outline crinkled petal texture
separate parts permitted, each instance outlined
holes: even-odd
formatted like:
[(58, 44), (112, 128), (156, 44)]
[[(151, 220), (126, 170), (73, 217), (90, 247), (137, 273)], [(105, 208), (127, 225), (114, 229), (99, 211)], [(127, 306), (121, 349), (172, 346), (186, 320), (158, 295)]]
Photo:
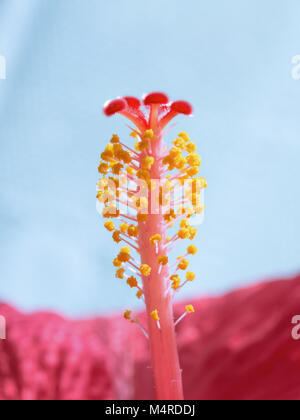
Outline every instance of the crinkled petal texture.
[[(300, 276), (292, 279), (271, 282), (240, 290), (220, 298), (199, 300), (192, 302), (197, 312), (177, 326), (180, 356), (184, 375), (185, 395), (187, 399), (240, 400), (292, 400), (300, 398), (300, 341), (294, 341), (291, 337), (292, 326), (291, 321), (295, 315), (300, 315)], [(120, 318), (98, 319), (75, 322), (50, 314), (23, 315), (5, 305), (0, 305), (0, 313), (7, 318), (7, 341), (0, 341), (0, 400), (19, 399), (29, 400), (58, 399), (62, 400), (75, 399), (154, 399), (153, 385), (150, 378), (148, 346), (140, 332)], [(185, 304), (180, 304), (175, 307), (176, 317), (183, 313)]]

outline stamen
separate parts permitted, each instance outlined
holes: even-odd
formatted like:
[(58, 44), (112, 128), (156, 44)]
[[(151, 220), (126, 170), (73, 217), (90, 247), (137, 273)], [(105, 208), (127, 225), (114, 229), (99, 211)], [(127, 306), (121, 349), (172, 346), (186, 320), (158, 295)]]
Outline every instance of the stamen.
[(177, 326), (179, 322), (183, 320), (187, 315), (195, 312), (194, 307), (191, 305), (187, 305), (185, 309), (186, 309), (186, 312), (178, 318), (179, 319), (175, 322), (175, 326)]

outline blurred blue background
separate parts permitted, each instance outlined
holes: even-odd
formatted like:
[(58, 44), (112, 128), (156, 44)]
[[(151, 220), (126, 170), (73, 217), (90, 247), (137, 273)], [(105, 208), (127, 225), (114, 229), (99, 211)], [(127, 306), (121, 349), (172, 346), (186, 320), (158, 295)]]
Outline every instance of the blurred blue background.
[(7, 80), (0, 80), (0, 252), (0, 299), (27, 310), (43, 308), (57, 310), (70, 315), (87, 315), (104, 313), (137, 305), (134, 293), (114, 277), (112, 260), (117, 251), (95, 208), (95, 188), (100, 151), (113, 133), (128, 134), (122, 118), (106, 119), (101, 112), (102, 105), (107, 99), (126, 94), (139, 95), (152, 90), (164, 90), (174, 99), (187, 99), (195, 106), (194, 119), (180, 119), (170, 138), (185, 128), (196, 141), (203, 159), (202, 175), (207, 177), (209, 185), (206, 195), (206, 215), (197, 242), (200, 252), (193, 265), (199, 280), (185, 290), (181, 297), (221, 293), (274, 275), (289, 274), (299, 270), (300, 240), (299, 210), (300, 148), (300, 82), (292, 79), (292, 57), (300, 53), (299, 1), (246, 0), (208, 1), (153, 0), (149, 2), (134, 0), (0, 0), (0, 52), (7, 60)]

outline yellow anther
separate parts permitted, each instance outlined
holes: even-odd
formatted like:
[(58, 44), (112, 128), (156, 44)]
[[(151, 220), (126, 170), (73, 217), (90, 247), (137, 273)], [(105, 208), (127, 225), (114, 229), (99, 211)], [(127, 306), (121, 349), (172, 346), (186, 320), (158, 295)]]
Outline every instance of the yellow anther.
[(138, 227), (134, 225), (130, 225), (127, 232), (128, 232), (128, 235), (133, 237), (137, 237), (139, 233), (139, 231)]
[(187, 249), (188, 254), (194, 255), (196, 254), (198, 250), (196, 246), (192, 245), (190, 245)]
[(145, 170), (150, 170), (152, 167), (155, 161), (155, 159), (154, 158), (150, 156), (147, 156), (143, 159), (142, 164), (142, 168)]
[(116, 157), (117, 157), (116, 155), (121, 152), (123, 151), (123, 147), (120, 143), (116, 143), (114, 144), (113, 145), (113, 149), (115, 156)]
[(127, 262), (129, 261), (131, 257), (130, 258), (130, 253), (126, 252), (128, 251), (124, 252), (121, 251), (118, 256), (117, 259), (122, 262), (122, 263)]
[(100, 163), (99, 167), (98, 168), (98, 172), (104, 175), (108, 173), (109, 169), (109, 168), (108, 164), (104, 163)]
[(139, 213), (137, 215), (137, 221), (140, 222), (147, 222), (148, 219), (148, 215), (147, 214)]
[(116, 198), (114, 194), (115, 193), (110, 192), (106, 192), (106, 193), (102, 191), (98, 191), (97, 196), (97, 198), (99, 202), (107, 204), (108, 203), (112, 203), (115, 199)]
[(173, 144), (177, 147), (182, 150), (185, 150), (186, 146), (186, 143), (184, 139), (180, 137), (179, 137), (173, 141)]
[(201, 158), (199, 154), (195, 153), (188, 155), (186, 159), (187, 159), (188, 164), (192, 166), (198, 166), (198, 168), (201, 164)]
[(199, 172), (199, 168), (198, 166), (195, 166), (191, 167), (191, 168), (187, 170), (187, 174), (191, 177), (192, 177), (198, 174)]
[(170, 242), (172, 238), (169, 236), (167, 236), (166, 241), (168, 244)]
[(120, 237), (121, 232), (119, 231), (114, 231), (113, 235), (112, 236), (113, 240), (117, 243), (120, 243), (122, 240)]
[(140, 152), (144, 150), (149, 148), (149, 145), (148, 141), (142, 140), (144, 141), (138, 142), (135, 144), (135, 150)]
[(150, 276), (151, 272), (151, 267), (149, 265), (145, 264), (144, 264), (140, 266), (140, 270), (143, 276), (147, 277)]
[(143, 135), (143, 140), (152, 140), (150, 141), (154, 140), (155, 136), (153, 131), (151, 128), (150, 130), (146, 130)]
[(194, 239), (197, 233), (197, 229), (193, 227), (190, 227), (189, 230), (189, 239), (192, 240)]
[(178, 268), (182, 270), (186, 270), (187, 269), (189, 265), (189, 261), (185, 260), (187, 259), (182, 259), (178, 265)]
[(127, 279), (127, 284), (132, 288), (137, 287), (138, 285), (138, 283), (135, 277), (132, 276)]
[(120, 229), (123, 234), (127, 233), (127, 231), (129, 227), (129, 225), (125, 223), (123, 223), (120, 225)]
[(148, 170), (141, 170), (143, 169), (136, 171), (136, 176), (140, 179), (145, 180), (146, 182), (150, 180), (150, 174)]
[(113, 222), (114, 221), (108, 221), (104, 223), (104, 227), (109, 231), (111, 232), (115, 230), (115, 226)]
[(125, 274), (125, 270), (122, 268), (121, 268), (117, 270), (116, 274), (116, 278), (120, 279), (124, 279)]
[(155, 309), (153, 312), (152, 310), (151, 317), (154, 321), (159, 321), (160, 319), (158, 313), (157, 309), (156, 311)]
[(117, 163), (113, 165), (112, 168), (112, 173), (116, 175), (119, 175), (122, 170), (125, 167), (122, 164), (118, 163)]
[(177, 147), (172, 147), (169, 153), (169, 154), (171, 161), (176, 159), (182, 156), (182, 150)]
[(118, 135), (113, 135), (110, 141), (111, 143), (115, 144), (119, 143), (120, 140)]
[(160, 234), (155, 234), (157, 235), (153, 235), (150, 239), (150, 243), (153, 245), (154, 245), (159, 242), (161, 242), (162, 238)]
[(179, 276), (177, 275), (173, 275), (173, 277), (172, 275), (170, 279), (172, 282), (172, 288), (175, 290), (177, 290), (180, 286), (181, 281)]
[(194, 307), (192, 306), (194, 305), (187, 305), (185, 309), (186, 309), (187, 313), (194, 313), (195, 311)]
[(182, 221), (181, 219), (180, 226), (182, 228), (189, 228), (190, 225), (188, 220), (187, 219), (183, 219)]
[(120, 268), (122, 266), (122, 262), (117, 258), (116, 257), (113, 261), (113, 265), (117, 268)]
[(103, 210), (102, 214), (104, 218), (114, 218), (119, 216), (119, 212), (116, 207), (115, 205), (110, 205), (106, 207)]
[(186, 150), (190, 153), (195, 153), (196, 149), (196, 144), (193, 142), (191, 142), (186, 145)]
[(183, 138), (186, 142), (190, 141), (190, 137), (189, 137), (188, 133), (184, 132), (180, 132), (182, 133), (179, 133), (178, 137), (179, 137)]
[(139, 291), (136, 293), (137, 298), (139, 299), (143, 296), (143, 292), (141, 290), (137, 290)]
[(185, 228), (181, 228), (178, 232), (178, 234), (179, 238), (184, 239), (185, 239), (189, 238), (190, 232), (189, 234), (189, 229)]
[(160, 264), (164, 266), (168, 264), (168, 260), (169, 261), (167, 256), (159, 256), (158, 259), (158, 264)]
[(121, 152), (117, 155), (118, 159), (119, 159), (125, 163), (123, 164), (129, 164), (133, 161), (132, 160), (130, 153), (127, 151), (123, 151)]
[(130, 133), (130, 136), (136, 139), (138, 138), (138, 133), (134, 131)]
[(129, 254), (130, 254), (130, 248), (128, 247), (122, 247), (120, 252), (122, 253)]
[(129, 175), (135, 175), (136, 172), (135, 169), (129, 166), (127, 166), (126, 170)]
[(124, 315), (123, 315), (126, 320), (131, 320), (131, 317), (132, 311), (128, 310), (124, 312)]
[(186, 280), (189, 281), (194, 281), (194, 280), (196, 276), (194, 272), (187, 272), (186, 275)]
[(182, 156), (179, 157), (179, 158), (174, 161), (174, 165), (178, 170), (182, 170), (185, 169), (186, 165), (186, 159)]
[(111, 162), (112, 161), (114, 157), (114, 153), (113, 146), (112, 144), (108, 144), (104, 151), (101, 155), (102, 160), (109, 162)]

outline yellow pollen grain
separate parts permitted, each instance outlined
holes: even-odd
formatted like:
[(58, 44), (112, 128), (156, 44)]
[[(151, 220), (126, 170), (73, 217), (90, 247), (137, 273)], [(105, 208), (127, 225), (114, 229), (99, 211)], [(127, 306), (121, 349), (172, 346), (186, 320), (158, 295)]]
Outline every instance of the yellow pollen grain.
[(123, 234), (127, 233), (127, 231), (129, 227), (129, 225), (125, 223), (123, 223), (120, 225), (120, 229)]
[(154, 245), (159, 242), (161, 242), (162, 238), (160, 234), (155, 234), (157, 235), (153, 235), (150, 239), (150, 243), (153, 245)]
[(186, 280), (189, 281), (194, 281), (196, 276), (194, 272), (187, 272), (186, 275)]
[(123, 268), (119, 268), (121, 269), (117, 270), (116, 274), (116, 278), (120, 279), (124, 279), (125, 274), (125, 270)]
[(189, 237), (189, 229), (185, 228), (181, 228), (178, 232), (178, 234), (179, 238), (184, 239), (190, 238)]
[(187, 132), (182, 132), (178, 134), (178, 137), (180, 137), (186, 141), (186, 142), (190, 141), (190, 138)]
[(120, 252), (122, 253), (129, 254), (130, 254), (130, 248), (128, 247), (122, 247)]
[(113, 222), (114, 221), (109, 221), (104, 223), (104, 227), (110, 232), (114, 231), (115, 230), (115, 226)]
[(143, 135), (143, 140), (151, 140), (151, 141), (155, 139), (155, 137), (154, 133), (152, 129), (148, 129), (150, 130), (146, 130)]
[(128, 235), (133, 237), (137, 237), (139, 233), (139, 230), (137, 226), (131, 225), (130, 225), (127, 232), (128, 232)]
[(109, 169), (109, 168), (108, 164), (104, 163), (100, 163), (98, 170), (98, 172), (104, 175), (108, 173)]
[(113, 265), (118, 268), (120, 268), (122, 266), (122, 262), (117, 258), (116, 257), (113, 261)]
[(155, 321), (159, 321), (160, 319), (158, 313), (158, 312), (159, 311), (155, 310), (151, 312), (151, 318)]
[(187, 259), (182, 259), (178, 265), (178, 268), (182, 270), (186, 270), (187, 269), (189, 265), (189, 261), (185, 260)]
[(135, 277), (132, 276), (127, 279), (127, 284), (132, 288), (137, 287), (138, 285), (137, 281)]
[(123, 315), (126, 320), (130, 320), (131, 318), (132, 311), (128, 310), (124, 312), (124, 315)]
[(115, 231), (112, 236), (113, 240), (117, 243), (120, 243), (122, 240), (120, 237), (121, 232), (119, 231)]
[(140, 270), (143, 276), (147, 277), (150, 276), (151, 272), (151, 267), (149, 265), (145, 264), (144, 264), (140, 266)]
[(195, 255), (196, 254), (198, 250), (196, 246), (192, 245), (191, 245), (187, 248), (187, 252), (192, 255)]
[(155, 161), (155, 159), (154, 158), (150, 156), (147, 156), (143, 159), (142, 164), (142, 168), (145, 170), (150, 170), (152, 167)]
[(185, 307), (187, 313), (194, 313), (195, 311), (194, 307), (192, 306), (194, 305), (187, 305), (186, 308)]
[(167, 256), (159, 256), (158, 259), (158, 264), (160, 264), (164, 266), (168, 264), (168, 260), (169, 261)]
[(128, 262), (130, 259), (130, 254), (127, 252), (120, 252), (117, 258), (117, 259), (123, 263), (124, 262)]
[(113, 135), (110, 141), (112, 144), (116, 144), (119, 143), (120, 140), (118, 135)]

